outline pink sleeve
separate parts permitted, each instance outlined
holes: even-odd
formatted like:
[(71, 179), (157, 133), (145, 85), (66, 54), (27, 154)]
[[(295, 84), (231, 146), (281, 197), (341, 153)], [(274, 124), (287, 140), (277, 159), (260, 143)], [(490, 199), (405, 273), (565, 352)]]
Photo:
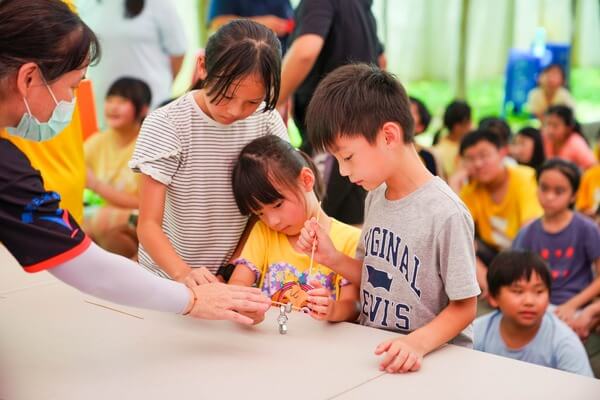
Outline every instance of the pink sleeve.
[(577, 133), (573, 133), (569, 139), (565, 146), (565, 158), (572, 160), (582, 169), (586, 169), (595, 164), (596, 160), (592, 150), (581, 136)]

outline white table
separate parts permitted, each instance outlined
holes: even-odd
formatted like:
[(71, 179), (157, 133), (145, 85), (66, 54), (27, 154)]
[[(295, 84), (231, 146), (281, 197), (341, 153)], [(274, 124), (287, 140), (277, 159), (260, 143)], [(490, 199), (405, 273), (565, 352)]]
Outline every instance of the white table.
[[(395, 334), (350, 324), (331, 324), (315, 321), (305, 315), (295, 313), (290, 316), (288, 335), (279, 335), (276, 321), (277, 311), (268, 312), (266, 321), (255, 327), (247, 328), (228, 322), (203, 321), (114, 305), (85, 296), (48, 276), (31, 284), (15, 270), (20, 267), (0, 249), (0, 288), (12, 288), (0, 293), (0, 400), (59, 399), (230, 399), (328, 399), (400, 398), (489, 399), (600, 399), (600, 381), (448, 345), (425, 358), (421, 372), (405, 375), (387, 375), (377, 371), (378, 359), (372, 352), (376, 345)], [(114, 308), (110, 309), (86, 302), (86, 300)], [(6, 279), (15, 279), (19, 282), (7, 285)]]

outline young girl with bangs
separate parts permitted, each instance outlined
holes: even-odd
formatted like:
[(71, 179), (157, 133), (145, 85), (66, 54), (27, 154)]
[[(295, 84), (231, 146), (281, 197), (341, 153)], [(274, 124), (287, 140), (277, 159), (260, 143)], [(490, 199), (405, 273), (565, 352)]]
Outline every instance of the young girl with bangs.
[[(235, 269), (229, 281), (230, 284), (259, 287), (265, 295), (278, 302), (294, 302), (291, 298), (307, 298), (296, 305), (306, 306), (314, 318), (331, 321), (351, 320), (357, 316), (358, 285), (351, 284), (326, 266), (317, 263), (311, 264), (310, 256), (297, 249), (297, 240), (306, 220), (317, 217), (321, 226), (328, 230), (336, 248), (348, 256), (354, 256), (360, 233), (359, 229), (345, 224), (327, 216), (321, 208), (319, 200), (322, 193), (322, 184), (314, 163), (306, 154), (294, 148), (287, 142), (272, 135), (256, 139), (243, 149), (234, 168), (232, 176), (233, 193), (240, 212), (245, 215), (254, 214), (259, 220), (252, 229), (239, 258), (234, 261)], [(256, 324), (262, 320), (262, 315), (252, 316)], [(293, 292), (302, 290), (306, 295)]]
[[(580, 310), (589, 304), (600, 292), (600, 230), (592, 220), (572, 210), (579, 185), (580, 174), (576, 164), (557, 158), (546, 161), (537, 172), (538, 188), (538, 199), (544, 211), (543, 216), (521, 229), (513, 244), (514, 248), (532, 251), (540, 255), (549, 266), (552, 280), (550, 303), (556, 306), (555, 313), (572, 327)], [(596, 271), (594, 279), (594, 267)]]

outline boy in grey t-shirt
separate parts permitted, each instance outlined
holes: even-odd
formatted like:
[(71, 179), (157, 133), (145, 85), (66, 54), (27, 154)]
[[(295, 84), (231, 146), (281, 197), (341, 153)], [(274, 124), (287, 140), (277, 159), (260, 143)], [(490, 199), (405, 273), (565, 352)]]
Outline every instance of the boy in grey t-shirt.
[[(331, 73), (321, 82), (314, 95), (307, 113), (308, 132), (314, 147), (330, 151), (338, 160), (341, 174), (370, 191), (365, 207), (365, 221), (356, 259), (343, 255), (335, 250), (326, 232), (313, 220), (307, 221), (296, 246), (309, 255), (315, 242), (314, 259), (328, 266), (352, 282), (361, 282), (360, 322), (365, 325), (396, 331), (407, 334), (381, 343), (374, 352), (379, 355), (385, 354), (379, 368), (388, 372), (405, 372), (419, 370), (423, 356), (447, 342), (472, 346), (471, 324), (476, 314), (476, 296), (480, 293), (475, 276), (474, 233), (473, 222), (467, 209), (443, 181), (431, 175), (418, 156), (413, 143), (413, 123), (405, 90), (391, 75), (372, 66), (355, 64), (341, 67)], [(334, 304), (319, 292), (312, 291), (309, 302), (323, 305), (323, 313), (333, 312)], [(348, 307), (348, 318), (354, 315)]]

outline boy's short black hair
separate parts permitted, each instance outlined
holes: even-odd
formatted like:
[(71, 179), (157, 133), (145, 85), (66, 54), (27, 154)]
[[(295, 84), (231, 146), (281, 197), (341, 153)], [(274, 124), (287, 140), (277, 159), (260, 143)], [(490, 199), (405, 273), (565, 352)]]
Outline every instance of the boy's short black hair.
[(508, 250), (500, 253), (496, 256), (490, 265), (487, 272), (487, 280), (489, 292), (492, 297), (496, 297), (499, 293), (501, 288), (512, 285), (513, 283), (523, 279), (529, 280), (533, 272), (537, 273), (538, 275), (550, 292), (551, 288), (551, 277), (549, 268), (539, 255), (529, 251), (517, 250)]
[(471, 119), (471, 109), (467, 102), (459, 100), (453, 100), (446, 108), (443, 117), (443, 122), (445, 127), (450, 130), (456, 125), (467, 121)]
[(465, 151), (469, 148), (477, 144), (482, 141), (486, 141), (494, 145), (497, 149), (501, 149), (503, 147), (502, 141), (498, 135), (492, 131), (487, 129), (477, 129), (466, 134), (462, 139), (460, 143), (459, 153), (462, 157)]
[(431, 115), (429, 111), (423, 102), (417, 98), (410, 96), (409, 98), (410, 102), (416, 105), (418, 114), (419, 114), (420, 121), (423, 126), (423, 132), (426, 131), (431, 121), (432, 116)]
[(408, 97), (404, 88), (393, 75), (373, 65), (361, 64), (349, 64), (338, 68), (328, 74), (319, 84), (309, 104), (305, 118), (310, 142), (317, 151), (332, 148), (336, 139), (342, 136), (350, 137), (357, 136), (363, 136), (369, 143), (373, 144), (381, 127), (387, 122), (397, 122), (403, 130), (405, 144), (413, 142), (414, 136), (414, 122), (411, 115)]
[(510, 127), (504, 119), (497, 117), (492, 116), (488, 116), (481, 119), (478, 127), (482, 129), (486, 129), (491, 131), (497, 134), (502, 141), (504, 147), (511, 141), (512, 132)]
[(129, 100), (134, 104), (136, 120), (140, 118), (143, 108), (151, 105), (152, 97), (151, 90), (147, 83), (140, 79), (129, 77), (123, 77), (116, 80), (109, 88), (106, 97), (113, 96), (119, 96)]

